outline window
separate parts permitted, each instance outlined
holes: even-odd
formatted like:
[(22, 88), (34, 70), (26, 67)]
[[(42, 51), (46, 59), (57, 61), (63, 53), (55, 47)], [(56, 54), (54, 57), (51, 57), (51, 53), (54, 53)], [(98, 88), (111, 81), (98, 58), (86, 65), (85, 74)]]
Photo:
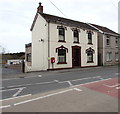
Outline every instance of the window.
[(68, 54), (68, 49), (62, 45), (63, 46), (61, 46), (57, 48), (56, 49), (56, 53), (58, 53), (58, 64), (67, 64), (66, 61), (66, 51)]
[(86, 50), (87, 56), (87, 63), (93, 63), (93, 55), (95, 52), (91, 47), (90, 48)]
[(59, 30), (59, 41), (65, 41), (65, 30), (66, 29), (62, 28), (57, 29)]
[(109, 46), (110, 44), (110, 38), (111, 37), (107, 36), (106, 41), (106, 45)]
[(116, 47), (118, 47), (118, 37), (116, 37), (115, 42)]
[(79, 43), (79, 34), (78, 30), (74, 30), (73, 32), (74, 38), (74, 43)]
[(58, 49), (58, 63), (66, 63), (66, 50), (62, 49)]
[(115, 55), (115, 61), (118, 61), (119, 59), (118, 52), (116, 52)]
[(106, 57), (107, 62), (108, 61), (112, 61), (112, 52), (107, 52)]
[(88, 32), (88, 44), (92, 44), (92, 33), (90, 32)]
[(93, 54), (89, 52), (87, 55), (87, 61), (88, 63), (93, 62)]
[(27, 62), (31, 62), (31, 53), (27, 54), (26, 60)]

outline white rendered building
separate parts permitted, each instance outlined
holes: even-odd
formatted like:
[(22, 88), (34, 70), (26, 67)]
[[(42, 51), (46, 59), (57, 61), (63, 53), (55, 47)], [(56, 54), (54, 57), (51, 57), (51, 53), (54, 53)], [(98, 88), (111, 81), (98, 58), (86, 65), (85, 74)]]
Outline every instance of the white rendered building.
[(49, 70), (54, 69), (74, 68), (77, 67), (89, 67), (96, 66), (98, 65), (98, 61), (97, 56), (98, 56), (97, 31), (95, 28), (85, 23), (72, 20), (60, 17), (47, 14), (43, 13), (43, 5), (42, 7), (40, 2), (35, 18), (31, 27), (32, 37), (32, 46), (31, 51), (32, 49), (31, 58), (31, 65), (29, 66), (26, 60), (26, 72), (33, 71)]

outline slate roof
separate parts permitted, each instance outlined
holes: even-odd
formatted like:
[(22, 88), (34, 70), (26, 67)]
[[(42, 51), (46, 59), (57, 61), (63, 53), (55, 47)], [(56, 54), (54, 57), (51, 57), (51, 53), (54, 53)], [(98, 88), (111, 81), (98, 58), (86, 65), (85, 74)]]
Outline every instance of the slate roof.
[[(69, 19), (61, 17), (55, 16), (48, 14), (42, 13), (38, 13), (48, 22), (59, 24), (60, 24), (73, 27), (78, 27), (79, 28), (92, 30), (99, 31), (93, 27), (92, 27), (86, 23), (81, 22)], [(36, 20), (38, 16), (38, 15), (37, 13), (34, 19), (33, 23), (30, 30), (32, 31), (33, 28)]]
[(119, 35), (119, 34), (109, 29), (109, 28), (98, 25), (94, 24), (90, 24), (100, 30), (104, 33), (106, 33), (110, 34), (108, 33), (112, 34)]

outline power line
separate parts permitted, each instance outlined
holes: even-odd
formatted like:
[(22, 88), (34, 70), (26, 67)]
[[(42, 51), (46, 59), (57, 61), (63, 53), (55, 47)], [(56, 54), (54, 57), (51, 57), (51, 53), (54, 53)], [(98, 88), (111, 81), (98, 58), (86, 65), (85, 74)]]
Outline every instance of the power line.
[(50, 0), (49, 0), (52, 5), (58, 9), (61, 13), (62, 14), (66, 17), (67, 17), (55, 4)]

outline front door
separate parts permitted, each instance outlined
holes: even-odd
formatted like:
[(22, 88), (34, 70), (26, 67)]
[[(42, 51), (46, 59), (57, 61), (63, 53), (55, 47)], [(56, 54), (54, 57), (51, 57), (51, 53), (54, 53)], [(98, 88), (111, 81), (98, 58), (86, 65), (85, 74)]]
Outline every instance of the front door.
[(72, 49), (72, 67), (80, 67), (81, 65), (81, 47), (77, 46), (73, 46)]

